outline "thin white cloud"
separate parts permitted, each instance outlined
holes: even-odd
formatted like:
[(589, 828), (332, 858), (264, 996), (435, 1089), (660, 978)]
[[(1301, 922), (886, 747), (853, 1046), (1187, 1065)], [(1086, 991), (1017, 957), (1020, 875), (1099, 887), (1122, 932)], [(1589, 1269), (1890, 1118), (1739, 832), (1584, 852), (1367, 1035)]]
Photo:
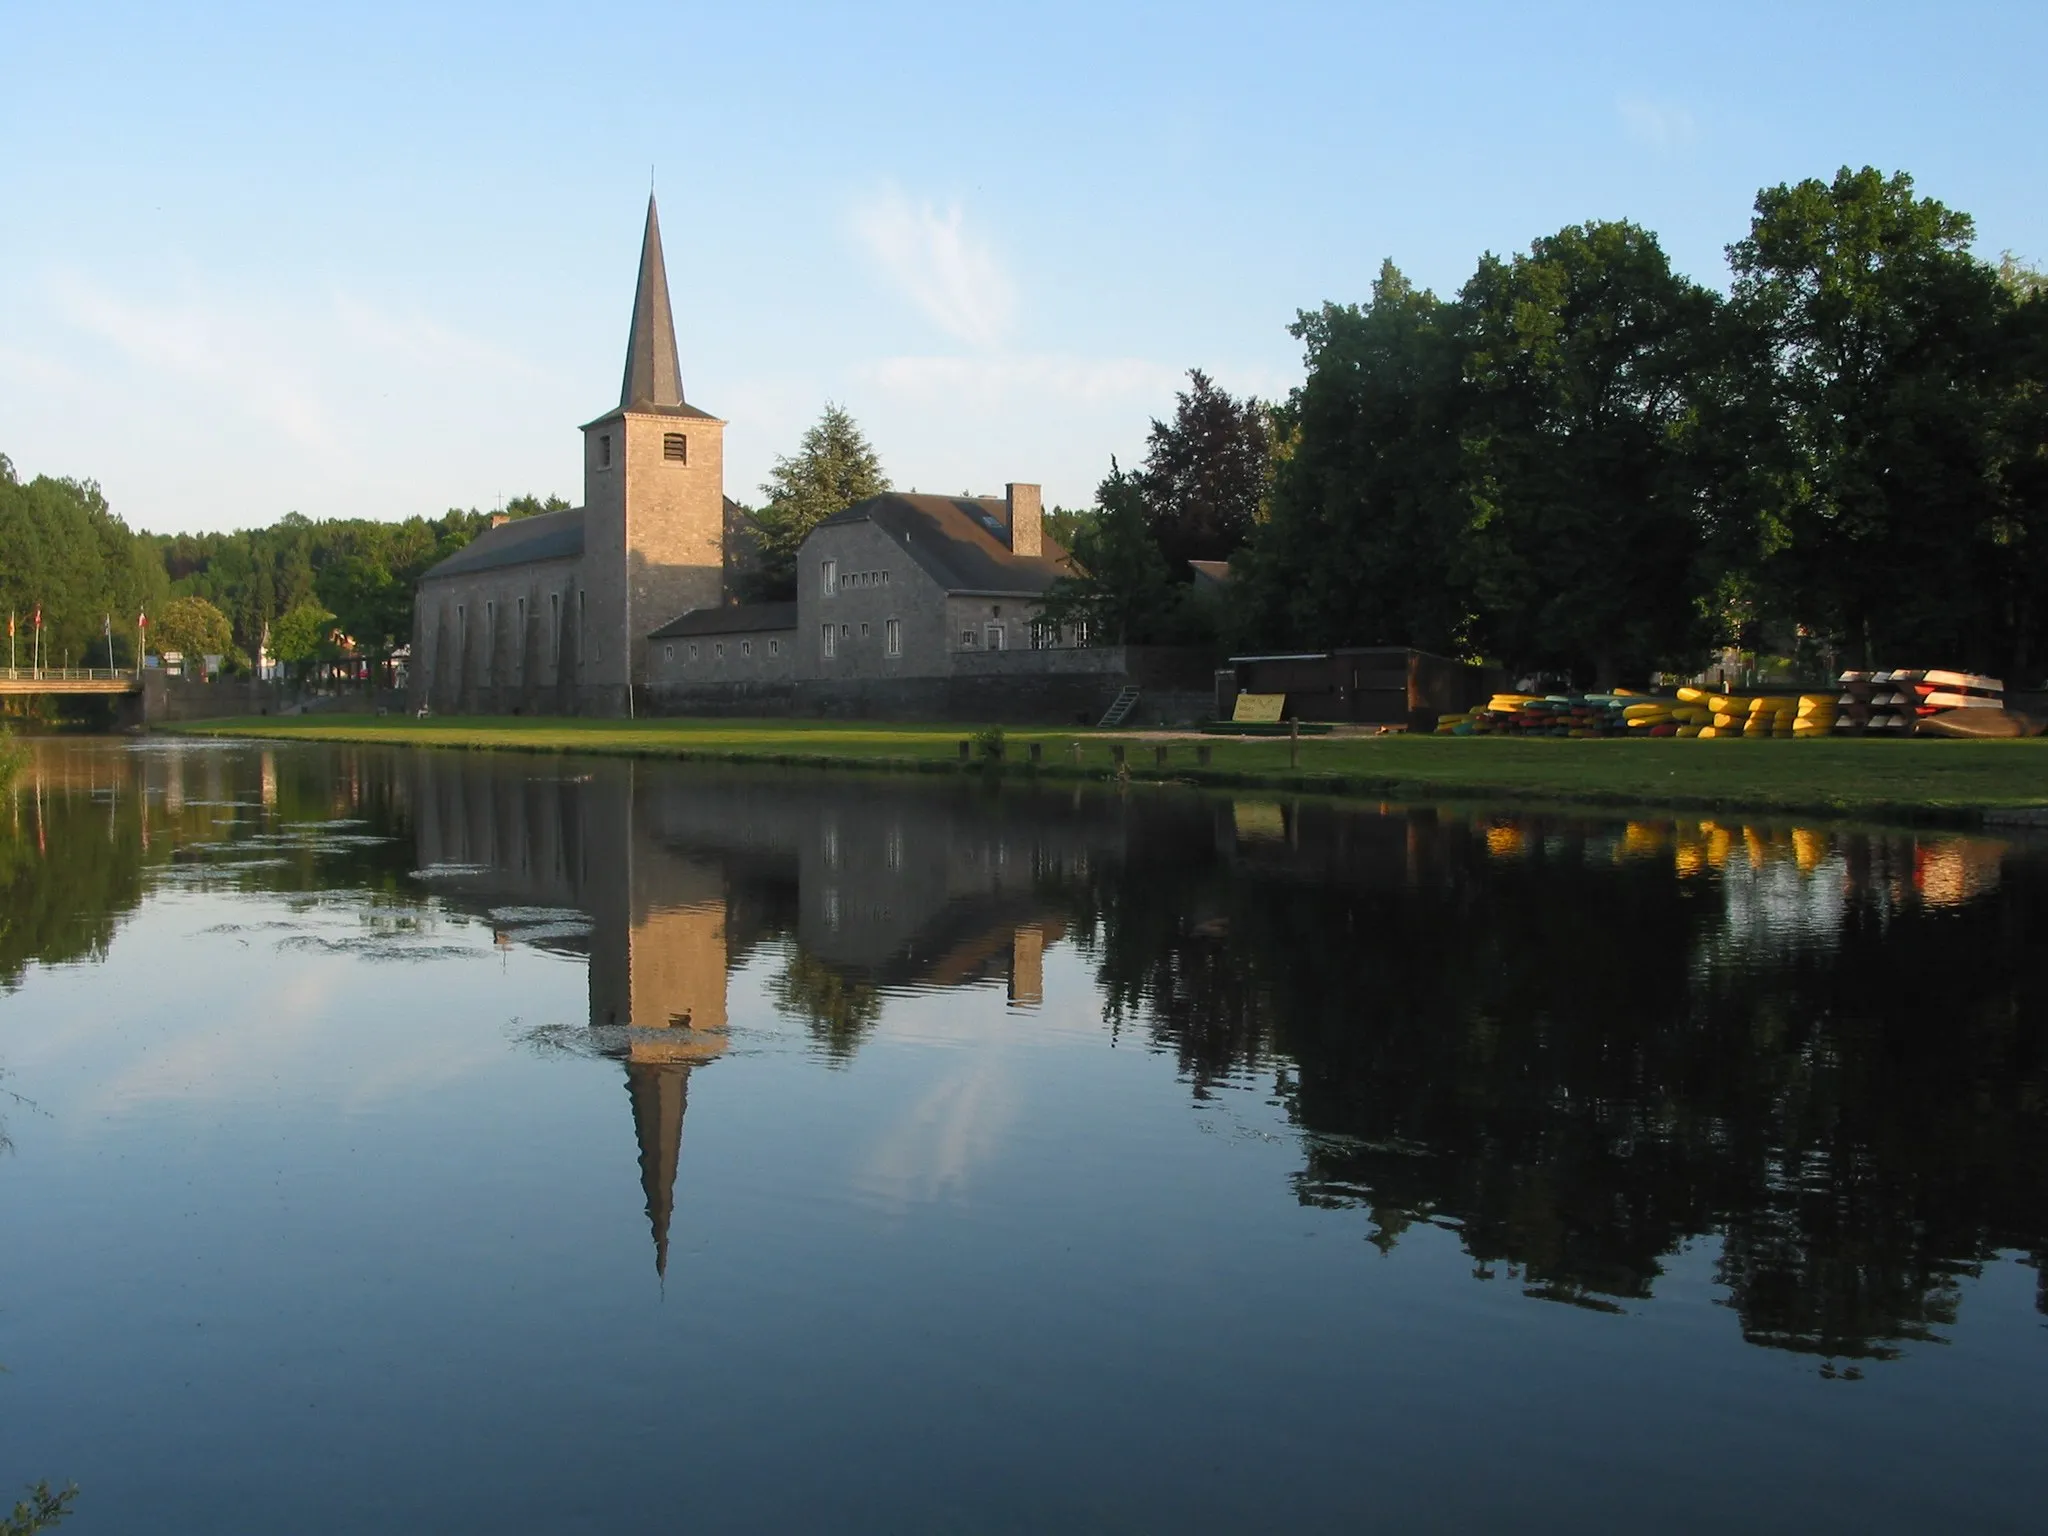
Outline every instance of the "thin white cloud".
[(1617, 99), (1616, 108), (1626, 132), (1635, 140), (1657, 150), (1667, 151), (1692, 144), (1698, 137), (1697, 123), (1689, 110), (1677, 104), (1656, 101), (1640, 95), (1628, 95)]
[(976, 347), (996, 347), (1008, 333), (1015, 307), (1015, 288), (993, 248), (966, 228), (964, 210), (956, 203), (943, 208), (930, 204), (914, 204), (900, 189), (891, 186), (854, 213), (853, 232), (892, 283), (938, 327), (957, 340)]
[(107, 343), (144, 372), (155, 372), (185, 383), (204, 383), (248, 416), (275, 427), (306, 449), (332, 451), (331, 416), (306, 378), (276, 355), (274, 336), (247, 311), (196, 300), (157, 304), (137, 302), (104, 290), (73, 274), (62, 274), (52, 283), (57, 309), (73, 325)]
[(1051, 396), (1073, 403), (1098, 405), (1121, 401), (1171, 399), (1171, 391), (1185, 384), (1183, 371), (1142, 359), (1095, 359), (1054, 353), (986, 356), (901, 356), (881, 359), (868, 369), (869, 376), (883, 392), (908, 401), (997, 404), (1022, 395)]

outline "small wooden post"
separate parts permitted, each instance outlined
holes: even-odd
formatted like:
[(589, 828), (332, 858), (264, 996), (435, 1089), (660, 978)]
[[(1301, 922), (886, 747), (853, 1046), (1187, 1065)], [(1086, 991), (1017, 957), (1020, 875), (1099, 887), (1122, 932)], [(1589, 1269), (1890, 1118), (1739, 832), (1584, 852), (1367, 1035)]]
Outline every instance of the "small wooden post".
[(1028, 747), (1029, 762), (1034, 766), (1042, 763), (1043, 753), (1043, 743), (1033, 740)]
[(1204, 767), (1210, 766), (1212, 761), (1212, 746), (1206, 742), (1197, 745), (1196, 752), (1198, 765)]
[(971, 760), (971, 741), (963, 739), (958, 744), (959, 760), (964, 763)]
[(1082, 756), (1082, 743), (1077, 740), (1071, 743), (1071, 753), (1073, 762), (1076, 767), (1080, 767)]
[(1155, 765), (1161, 768), (1168, 766), (1168, 746), (1162, 743), (1155, 746)]
[(1290, 745), (1289, 759), (1291, 768), (1298, 767), (1300, 738), (1299, 721), (1295, 719), (1290, 721), (1290, 731), (1289, 735)]

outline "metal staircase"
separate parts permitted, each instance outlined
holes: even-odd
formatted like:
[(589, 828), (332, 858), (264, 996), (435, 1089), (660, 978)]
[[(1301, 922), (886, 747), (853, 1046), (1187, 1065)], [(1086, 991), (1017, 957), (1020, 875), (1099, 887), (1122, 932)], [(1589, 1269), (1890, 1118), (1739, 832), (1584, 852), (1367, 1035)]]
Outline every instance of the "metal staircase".
[(1098, 729), (1110, 729), (1122, 726), (1133, 712), (1140, 698), (1140, 690), (1135, 684), (1123, 687), (1099, 722)]

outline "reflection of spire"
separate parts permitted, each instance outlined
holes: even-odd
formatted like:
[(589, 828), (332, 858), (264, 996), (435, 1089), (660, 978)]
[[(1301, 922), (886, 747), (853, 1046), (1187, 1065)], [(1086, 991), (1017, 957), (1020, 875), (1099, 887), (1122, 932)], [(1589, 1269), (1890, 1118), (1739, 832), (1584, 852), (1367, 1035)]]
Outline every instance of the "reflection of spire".
[(639, 1148), (641, 1178), (655, 1249), (657, 1274), (665, 1277), (670, 1227), (689, 1072), (687, 1067), (666, 1063), (630, 1061), (626, 1065), (627, 1085)]

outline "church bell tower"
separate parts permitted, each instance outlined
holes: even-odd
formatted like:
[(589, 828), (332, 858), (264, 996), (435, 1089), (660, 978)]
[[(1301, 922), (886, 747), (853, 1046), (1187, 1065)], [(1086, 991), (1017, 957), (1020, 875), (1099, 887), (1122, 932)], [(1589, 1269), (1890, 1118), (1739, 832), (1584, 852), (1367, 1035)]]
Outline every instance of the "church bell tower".
[(578, 616), (586, 689), (615, 714), (628, 712), (627, 686), (645, 682), (646, 634), (686, 612), (725, 601), (723, 420), (685, 401), (656, 202), (650, 193), (619, 404), (585, 427), (585, 527), (583, 612)]

